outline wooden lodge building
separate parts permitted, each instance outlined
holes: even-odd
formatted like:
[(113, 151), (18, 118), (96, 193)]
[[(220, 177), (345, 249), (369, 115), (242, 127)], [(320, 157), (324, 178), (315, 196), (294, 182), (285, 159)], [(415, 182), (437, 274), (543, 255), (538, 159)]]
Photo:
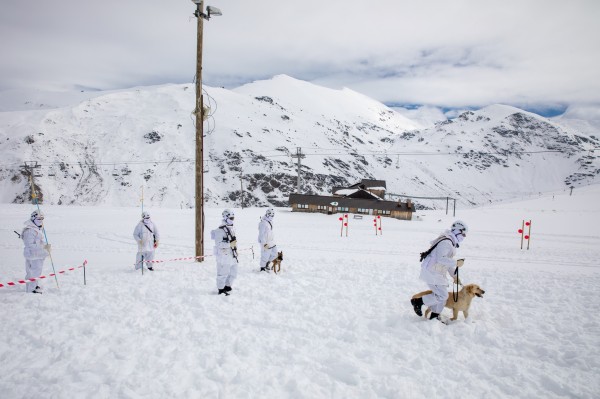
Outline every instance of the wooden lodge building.
[(364, 179), (360, 182), (348, 187), (334, 187), (332, 196), (309, 195), (303, 194), (290, 194), (289, 199), (289, 203), (293, 212), (307, 212), (312, 213), (316, 212), (328, 214), (332, 214), (342, 212), (367, 215), (378, 215), (391, 217), (404, 220), (411, 220), (415, 207), (410, 198), (405, 202), (387, 201), (383, 199), (385, 197), (386, 185), (385, 181)]

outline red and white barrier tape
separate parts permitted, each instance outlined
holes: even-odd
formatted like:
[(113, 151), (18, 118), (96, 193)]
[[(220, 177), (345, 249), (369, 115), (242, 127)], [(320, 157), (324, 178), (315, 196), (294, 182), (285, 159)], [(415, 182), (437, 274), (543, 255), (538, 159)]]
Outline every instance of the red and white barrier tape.
[(0, 283), (0, 288), (7, 286), (15, 286), (18, 284), (24, 284), (38, 280), (44, 279), (50, 277), (52, 277), (58, 274), (63, 274), (68, 271), (72, 271), (83, 267), (87, 264), (87, 260), (84, 260), (83, 264), (79, 266), (66, 269), (60, 271), (56, 273), (52, 273), (46, 276), (40, 276), (40, 277), (21, 280), (19, 280), (15, 282), (9, 282), (4, 284)]
[[(164, 260), (151, 260), (143, 261), (146, 263), (161, 263), (175, 261), (180, 261), (196, 259), (210, 257), (215, 255), (204, 255), (202, 256), (188, 257), (180, 258), (176, 258)], [(238, 252), (251, 250), (254, 254), (253, 247), (252, 247), (250, 248), (249, 248), (238, 250)]]
[(206, 255), (202, 256), (190, 257), (180, 258), (176, 258), (164, 260), (149, 260), (143, 261), (146, 263), (161, 263), (175, 261), (180, 261), (196, 259), (203, 258), (210, 256), (213, 256), (211, 255)]

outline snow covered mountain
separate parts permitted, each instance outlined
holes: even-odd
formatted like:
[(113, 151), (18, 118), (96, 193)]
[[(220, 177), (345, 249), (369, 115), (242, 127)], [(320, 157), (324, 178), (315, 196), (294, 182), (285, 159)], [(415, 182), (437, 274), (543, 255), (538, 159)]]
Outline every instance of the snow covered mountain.
[[(299, 147), (305, 156), (301, 161), (302, 190), (308, 193), (329, 193), (332, 187), (352, 184), (364, 178), (387, 180), (388, 192), (413, 196), (452, 196), (464, 205), (473, 205), (595, 182), (600, 176), (600, 162), (592, 150), (599, 147), (598, 136), (562, 127), (552, 121), (516, 108), (498, 105), (467, 113), (427, 129), (374, 100), (348, 89), (333, 90), (281, 75), (270, 80), (254, 82), (232, 90), (206, 87), (205, 105), (210, 107), (210, 116), (205, 126), (205, 195), (207, 205), (241, 205), (243, 195), (244, 206), (287, 205), (287, 196), (296, 189), (297, 161), (293, 156)], [(195, 131), (192, 113), (195, 101), (194, 84), (134, 88), (105, 94), (93, 93), (83, 102), (62, 108), (0, 112), (0, 202), (28, 202), (30, 198), (29, 178), (30, 172), (47, 204), (74, 204), (137, 205), (144, 187), (144, 203), (153, 206), (190, 207), (194, 205)]]

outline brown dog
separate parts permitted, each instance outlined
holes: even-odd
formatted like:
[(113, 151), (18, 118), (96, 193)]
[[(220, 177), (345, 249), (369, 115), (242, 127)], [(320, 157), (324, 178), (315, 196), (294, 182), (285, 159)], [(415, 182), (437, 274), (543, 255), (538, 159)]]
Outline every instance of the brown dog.
[[(482, 298), (485, 291), (476, 284), (468, 284), (461, 289), (458, 293), (458, 300), (455, 302), (451, 291), (445, 305), (445, 307), (453, 310), (453, 317), (449, 320), (456, 320), (458, 316), (459, 311), (462, 311), (465, 319), (467, 318), (472, 299), (476, 296)], [(419, 298), (432, 293), (431, 289), (414, 295), (412, 298)], [(427, 319), (430, 313), (429, 307), (425, 312), (425, 316)]]
[(283, 259), (283, 252), (281, 251), (279, 251), (277, 256), (272, 262), (272, 269), (274, 273), (276, 273), (280, 272), (281, 267), (281, 263)]

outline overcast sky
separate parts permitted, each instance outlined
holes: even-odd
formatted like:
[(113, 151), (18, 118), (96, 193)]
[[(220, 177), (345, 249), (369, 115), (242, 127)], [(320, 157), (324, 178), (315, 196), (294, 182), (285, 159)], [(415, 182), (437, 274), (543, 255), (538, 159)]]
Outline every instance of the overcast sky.
[[(421, 104), (447, 108), (479, 107), (494, 103), (504, 103), (537, 110), (563, 109), (571, 105), (597, 108), (600, 103), (600, 0), (301, 0), (211, 0), (204, 3), (220, 8), (224, 16), (212, 18), (204, 23), (203, 81), (205, 85), (232, 87), (255, 80), (284, 74), (334, 88), (348, 87), (391, 105)], [(192, 82), (195, 74), (196, 32), (195, 5), (189, 0), (0, 0), (0, 90), (13, 88), (68, 89), (113, 89), (155, 84)]]

